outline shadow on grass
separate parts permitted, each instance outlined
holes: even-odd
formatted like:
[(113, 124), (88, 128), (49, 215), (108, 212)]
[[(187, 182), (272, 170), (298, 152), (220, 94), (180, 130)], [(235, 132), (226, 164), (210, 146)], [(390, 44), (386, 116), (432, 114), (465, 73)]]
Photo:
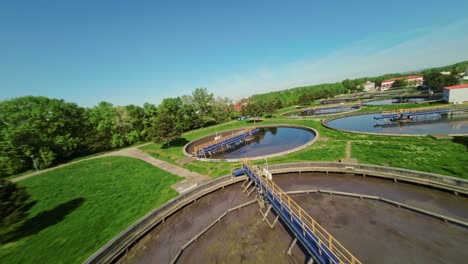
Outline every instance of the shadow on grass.
[(465, 146), (468, 152), (468, 136), (456, 136), (454, 137), (453, 137), (452, 141), (453, 143), (457, 143)]
[(186, 144), (190, 142), (188, 141), (184, 138), (179, 138), (172, 141), (168, 144), (162, 146), (161, 149), (167, 149), (173, 147), (182, 147), (186, 145)]
[(33, 217), (25, 220), (22, 224), (15, 229), (3, 235), (0, 239), (1, 243), (6, 243), (16, 241), (22, 238), (30, 236), (38, 233), (43, 230), (60, 222), (69, 214), (79, 207), (83, 204), (84, 200), (83, 198), (77, 198), (61, 204), (54, 208), (50, 210), (44, 211)]

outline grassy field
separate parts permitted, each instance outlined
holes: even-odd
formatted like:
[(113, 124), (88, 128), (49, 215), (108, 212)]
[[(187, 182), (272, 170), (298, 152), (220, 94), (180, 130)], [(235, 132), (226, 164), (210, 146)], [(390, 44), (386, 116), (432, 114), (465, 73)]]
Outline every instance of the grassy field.
[[(242, 121), (191, 132), (183, 135), (181, 139), (172, 146), (164, 149), (158, 144), (150, 144), (140, 149), (155, 157), (183, 167), (190, 170), (213, 177), (224, 175), (230, 173), (230, 165), (226, 162), (207, 162), (195, 161), (182, 165), (176, 162), (185, 157), (182, 152), (182, 148), (187, 142), (218, 131), (248, 126), (275, 124), (296, 124), (311, 127), (317, 130), (322, 138), (326, 138), (326, 141), (319, 141), (304, 149), (284, 156), (268, 159), (269, 164), (318, 160), (327, 161), (335, 161), (346, 157), (346, 146), (348, 141), (352, 141), (351, 158), (357, 159), (360, 163), (377, 164), (424, 171), (464, 178), (468, 178), (468, 172), (467, 137), (459, 137), (452, 140), (448, 139), (435, 139), (431, 137), (408, 137), (355, 134), (331, 130), (321, 126), (320, 119), (327, 119), (326, 115), (321, 117), (300, 119), (284, 118), (278, 118), (266, 119), (262, 122), (257, 124)], [(365, 107), (363, 112), (397, 109), (399, 107), (392, 105)], [(406, 105), (405, 107), (419, 107), (432, 106), (437, 104)]]
[(8, 230), (2, 230), (0, 250), (0, 263), (81, 263), (116, 235), (145, 214), (178, 194), (170, 186), (182, 179), (139, 160), (125, 157), (109, 157), (85, 161), (39, 175), (19, 182), (20, 186), (25, 186), (32, 197), (34, 204), (30, 211), (29, 217), (24, 221), (13, 226)]
[(436, 139), (429, 137), (409, 138), (405, 137), (398, 140), (380, 141), (357, 141), (352, 143), (352, 149), (353, 157), (365, 162), (380, 165), (386, 165), (436, 173), (446, 175), (468, 178), (468, 137), (456, 137), (452, 140), (442, 139)]
[[(29, 216), (26, 220), (0, 232), (0, 263), (79, 263), (83, 261), (116, 235), (149, 211), (178, 195), (170, 186), (182, 179), (139, 160), (123, 157), (110, 157), (83, 161), (18, 182), (26, 187), (33, 201)], [(220, 131), (242, 127), (276, 124), (296, 124), (313, 128), (319, 132), (320, 140), (302, 150), (283, 156), (268, 159), (269, 164), (309, 161), (335, 161), (346, 158), (346, 144), (351, 143), (351, 158), (357, 159), (361, 163), (384, 165), (418, 170), (465, 178), (468, 178), (468, 136), (445, 139), (436, 139), (430, 136), (403, 137), (356, 134), (331, 130), (322, 126), (320, 121), (327, 116), (301, 119), (279, 118), (266, 119), (259, 123), (253, 123), (246, 121), (235, 121), (186, 133), (169, 147), (165, 148), (158, 144), (153, 143), (139, 148), (152, 156), (198, 173), (216, 177), (230, 173), (230, 164), (226, 162), (211, 162), (193, 161), (183, 165), (178, 162), (185, 157), (182, 152), (183, 145), (193, 140)], [(391, 110), (396, 106), (367, 107), (362, 111)], [(427, 105), (421, 103), (418, 107)]]

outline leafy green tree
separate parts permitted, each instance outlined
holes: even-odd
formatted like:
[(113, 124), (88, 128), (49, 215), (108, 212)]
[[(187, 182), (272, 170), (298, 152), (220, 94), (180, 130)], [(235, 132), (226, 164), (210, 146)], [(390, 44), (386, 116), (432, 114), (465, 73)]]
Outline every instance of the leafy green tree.
[(404, 87), (408, 86), (408, 81), (405, 79), (398, 79), (400, 80), (396, 80), (392, 85), (393, 88)]
[(130, 130), (126, 132), (125, 138), (128, 143), (128, 144), (132, 144), (145, 140), (145, 131), (144, 124), (145, 112), (143, 107), (132, 105), (127, 105), (129, 106), (125, 106), (125, 111), (128, 115), (128, 121), (130, 125)]
[(84, 140), (85, 122), (84, 109), (73, 103), (68, 103), (60, 100), (43, 97), (26, 96), (0, 102), (0, 145), (3, 146), (0, 152), (0, 172), (9, 174), (18, 172), (26, 168), (32, 168), (34, 162), (40, 168), (45, 168), (57, 161), (68, 159), (78, 154), (84, 146)]
[(182, 107), (182, 103), (179, 97), (177, 98), (167, 98), (163, 100), (161, 104), (158, 108), (158, 115), (156, 118), (151, 130), (151, 133), (153, 141), (163, 144), (163, 146), (170, 145), (170, 142), (180, 137), (183, 131), (183, 124), (182, 122), (183, 118)]
[(356, 85), (353, 80), (347, 79), (346, 79), (342, 81), (342, 84), (345, 90), (349, 91), (353, 91), (356, 90)]
[(101, 102), (96, 106), (87, 110), (86, 115), (87, 115), (88, 127), (93, 130), (89, 131), (88, 139), (88, 143), (92, 151), (100, 151), (113, 148), (121, 145), (121, 139), (114, 135), (117, 129), (118, 113), (111, 103), (107, 102)]
[(213, 100), (214, 97), (212, 93), (208, 93), (207, 89), (205, 88), (196, 88), (192, 94), (193, 100), (194, 103), (197, 109), (198, 110), (199, 110), (202, 117), (206, 117), (210, 115), (212, 110), (212, 106)]
[(8, 226), (12, 224), (20, 221), (27, 216), (27, 203), (29, 199), (29, 195), (24, 187), (17, 186), (16, 184), (6, 180), (0, 178), (0, 230), (4, 229)]
[(143, 126), (143, 129), (141, 133), (143, 137), (144, 140), (151, 140), (151, 137), (150, 132), (152, 127), (155, 122), (158, 113), (157, 106), (153, 104), (147, 103), (146, 102), (143, 106), (143, 118), (142, 122)]
[(274, 100), (274, 104), (276, 109), (280, 109), (284, 106), (283, 105), (281, 101), (280, 98), (276, 97)]
[(255, 101), (250, 101), (248, 105), (246, 106), (244, 111), (244, 115), (254, 118), (254, 121), (256, 121), (260, 115), (261, 116), (264, 112), (264, 109), (262, 105), (259, 103)]
[(424, 75), (424, 84), (430, 86), (439, 90), (443, 90), (443, 87), (450, 86), (458, 84), (458, 80), (455, 76), (451, 75), (444, 75), (439, 72), (434, 71)]
[(310, 94), (307, 94), (305, 93), (301, 95), (298, 99), (297, 104), (300, 105), (309, 105), (311, 101)]
[(181, 123), (183, 132), (184, 131), (186, 131), (198, 128), (204, 123), (200, 115), (197, 111), (194, 104), (182, 104), (181, 108), (180, 110), (182, 114), (182, 118)]
[(213, 113), (212, 115), (216, 123), (222, 123), (230, 120), (231, 111), (233, 111), (233, 108), (229, 106), (229, 99), (227, 98), (218, 97), (214, 99), (213, 104)]

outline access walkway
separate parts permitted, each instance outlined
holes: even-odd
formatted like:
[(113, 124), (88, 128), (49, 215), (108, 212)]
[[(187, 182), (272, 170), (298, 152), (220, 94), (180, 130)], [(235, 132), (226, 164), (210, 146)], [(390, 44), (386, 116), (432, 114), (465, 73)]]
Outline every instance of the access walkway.
[(263, 174), (268, 174), (268, 171), (263, 171), (249, 160), (244, 160), (235, 167), (234, 174), (238, 175), (243, 173), (247, 175), (257, 190), (259, 196), (263, 198), (270, 205), (268, 210), (273, 209), (276, 213), (296, 236), (296, 241), (299, 241), (307, 250), (314, 260), (320, 263), (362, 263), (356, 258), (350, 252), (333, 237), (279, 187), (271, 180)]
[(444, 107), (426, 107), (422, 108), (404, 109), (403, 109), (387, 111), (381, 111), (380, 116), (376, 116), (373, 118), (377, 120), (380, 119), (408, 119), (414, 116), (428, 115), (441, 114), (451, 112), (455, 110), (453, 109), (452, 109)]
[(242, 130), (232, 134), (225, 137), (221, 137), (205, 143), (194, 147), (194, 156), (201, 158), (206, 158), (216, 152), (222, 150), (228, 149), (232, 147), (232, 145), (237, 145), (243, 142), (248, 138), (253, 136), (253, 135), (261, 130), (257, 128), (251, 128), (249, 129)]

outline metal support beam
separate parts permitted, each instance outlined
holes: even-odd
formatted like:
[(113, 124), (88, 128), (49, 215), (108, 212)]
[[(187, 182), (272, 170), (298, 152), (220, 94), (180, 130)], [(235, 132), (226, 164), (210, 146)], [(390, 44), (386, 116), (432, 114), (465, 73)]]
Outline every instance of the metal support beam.
[(251, 190), (249, 191), (247, 196), (250, 196), (252, 192), (256, 189), (256, 186), (253, 186)]
[(288, 249), (287, 253), (290, 257), (292, 254), (292, 250), (295, 245), (296, 245), (297, 239), (298, 238), (294, 238), (294, 239), (290, 245)]
[(253, 182), (254, 181), (250, 181), (248, 185), (245, 187), (244, 186), (244, 191), (242, 192), (245, 192), (249, 189)]

